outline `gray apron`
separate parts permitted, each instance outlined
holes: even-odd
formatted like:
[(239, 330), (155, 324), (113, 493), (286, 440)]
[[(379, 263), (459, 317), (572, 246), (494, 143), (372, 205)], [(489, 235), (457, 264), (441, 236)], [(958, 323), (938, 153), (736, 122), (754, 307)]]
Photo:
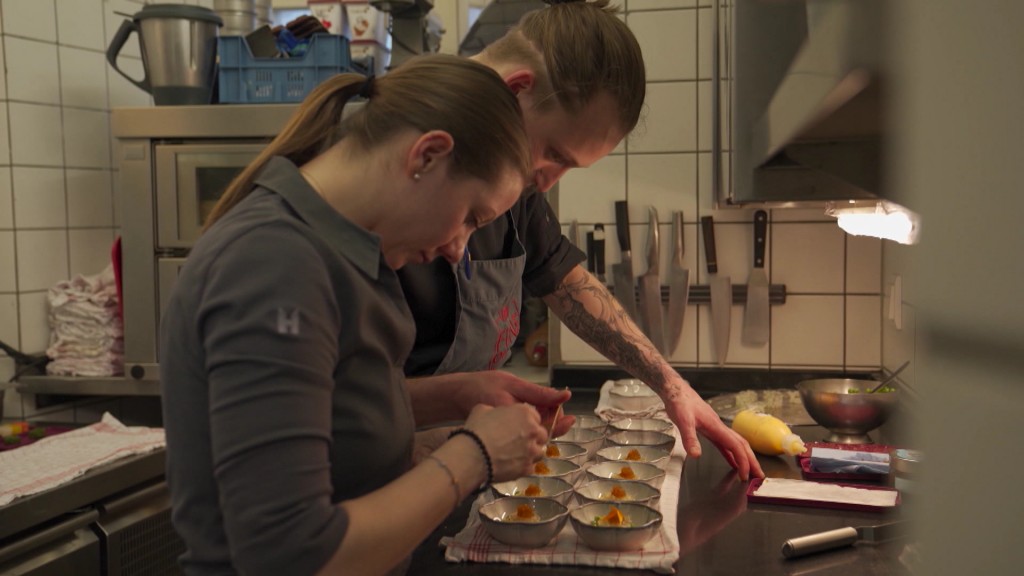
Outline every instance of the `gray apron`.
[(458, 300), (455, 335), (451, 346), (435, 373), (440, 374), (486, 370), (499, 368), (507, 361), (520, 330), (520, 314), (522, 303), (522, 276), (525, 269), (525, 249), (521, 242), (512, 215), (508, 213), (509, 224), (515, 236), (512, 257), (493, 260), (473, 260), (469, 262), (469, 277), (466, 272), (466, 262), (460, 262), (452, 267), (456, 280), (456, 289)]

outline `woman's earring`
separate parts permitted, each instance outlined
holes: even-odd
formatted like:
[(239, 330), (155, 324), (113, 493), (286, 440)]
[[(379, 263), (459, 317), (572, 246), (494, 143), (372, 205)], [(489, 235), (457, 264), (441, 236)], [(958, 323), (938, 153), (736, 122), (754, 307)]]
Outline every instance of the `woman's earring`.
[(419, 181), (421, 178), (421, 174), (417, 172), (413, 174), (413, 177), (414, 181)]

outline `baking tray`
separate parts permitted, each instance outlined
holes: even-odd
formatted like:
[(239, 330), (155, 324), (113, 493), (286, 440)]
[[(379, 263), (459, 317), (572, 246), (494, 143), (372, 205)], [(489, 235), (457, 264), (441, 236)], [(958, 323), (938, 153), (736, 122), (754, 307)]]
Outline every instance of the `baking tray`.
[(813, 471), (810, 467), (810, 459), (811, 449), (815, 447), (867, 452), (888, 453), (894, 448), (890, 445), (874, 444), (844, 444), (825, 442), (806, 442), (806, 452), (795, 456), (802, 473), (803, 478), (809, 480), (840, 481), (858, 481), (879, 482), (884, 481), (888, 478), (888, 474), (878, 473), (834, 473)]
[(747, 496), (748, 502), (818, 508), (874, 512), (881, 512), (895, 509), (901, 505), (901, 498), (899, 492), (891, 487), (866, 484), (852, 484), (840, 483), (836, 485), (871, 490), (880, 490), (896, 492), (896, 498), (894, 506), (879, 506), (827, 501), (759, 496), (753, 493), (763, 482), (764, 478), (755, 478), (750, 481), (747, 490)]
[(740, 392), (722, 394), (709, 399), (708, 403), (725, 422), (731, 423), (736, 414), (750, 405), (736, 402), (740, 395), (752, 392), (756, 394), (756, 403), (764, 403), (767, 394), (783, 392), (782, 401), (778, 406), (765, 406), (761, 411), (780, 419), (789, 426), (816, 425), (816, 423), (806, 410), (801, 399), (795, 389), (773, 389), (769, 390), (751, 390)]

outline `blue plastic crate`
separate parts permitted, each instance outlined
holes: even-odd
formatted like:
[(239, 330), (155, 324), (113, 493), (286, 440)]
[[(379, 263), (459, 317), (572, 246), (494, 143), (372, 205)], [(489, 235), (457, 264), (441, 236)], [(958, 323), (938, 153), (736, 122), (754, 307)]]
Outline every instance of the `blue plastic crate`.
[(302, 57), (288, 58), (257, 58), (253, 56), (243, 36), (226, 36), (218, 38), (219, 72), (219, 103), (282, 103), (299, 102), (315, 87), (325, 80), (339, 73), (353, 71), (348, 39), (341, 35), (317, 34), (312, 36), (307, 51)]

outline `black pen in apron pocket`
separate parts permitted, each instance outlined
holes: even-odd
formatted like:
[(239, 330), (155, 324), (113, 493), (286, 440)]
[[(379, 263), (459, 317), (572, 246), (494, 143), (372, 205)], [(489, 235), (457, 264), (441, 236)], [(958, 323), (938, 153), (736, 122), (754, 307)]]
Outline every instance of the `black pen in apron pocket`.
[(464, 254), (463, 261), (464, 269), (467, 280), (471, 280), (471, 257), (469, 249), (467, 244), (464, 249)]

